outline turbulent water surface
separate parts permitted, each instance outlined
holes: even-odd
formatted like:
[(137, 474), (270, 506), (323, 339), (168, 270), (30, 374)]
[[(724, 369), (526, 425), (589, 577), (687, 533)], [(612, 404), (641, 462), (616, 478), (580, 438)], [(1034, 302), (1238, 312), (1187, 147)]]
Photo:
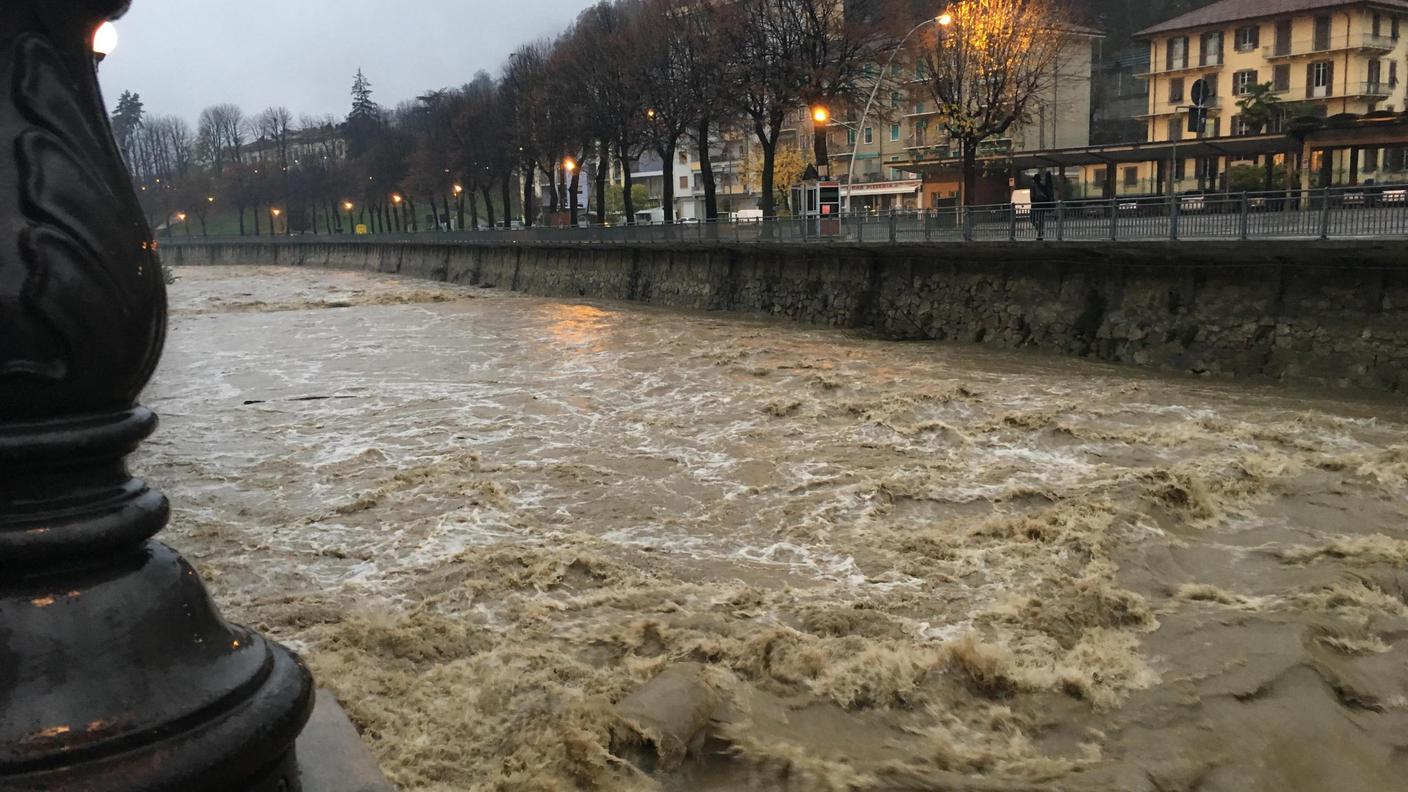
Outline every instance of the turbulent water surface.
[[(1127, 369), (967, 346), (887, 343), (840, 332), (726, 316), (541, 299), (367, 275), (304, 270), (195, 268), (178, 271), (169, 351), (145, 401), (163, 415), (163, 430), (133, 461), (176, 505), (167, 540), (196, 562), (230, 618), (258, 626), (305, 653), (321, 684), (337, 692), (395, 784), (405, 790), (1284, 790), (1354, 792), (1405, 789), (1408, 764), (1408, 412), (1400, 402), (1155, 377)], [(664, 723), (689, 723), (679, 746), (621, 716), (618, 703), (667, 668), (693, 680), (648, 700)]]

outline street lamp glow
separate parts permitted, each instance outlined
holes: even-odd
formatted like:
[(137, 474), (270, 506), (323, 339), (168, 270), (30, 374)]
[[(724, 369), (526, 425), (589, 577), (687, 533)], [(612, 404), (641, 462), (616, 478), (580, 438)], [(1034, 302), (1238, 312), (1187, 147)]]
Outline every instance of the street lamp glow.
[(343, 203), (343, 208), (347, 211), (351, 212), (354, 208), (354, 204), (348, 200)]
[(814, 122), (821, 124), (825, 124), (829, 119), (829, 110), (823, 106), (817, 106), (813, 108), (812, 115)]
[(564, 159), (563, 163), (563, 167), (569, 174), (576, 170), (577, 164), (573, 158), (569, 157)]
[(176, 215), (177, 220), (182, 223), (186, 222), (187, 218), (187, 214), (184, 212), (178, 212)]
[(279, 217), (282, 213), (282, 209), (275, 208), (271, 210), (274, 217)]
[(94, 32), (92, 43), (93, 53), (103, 59), (114, 52), (118, 44), (118, 32), (116, 26), (110, 21), (104, 21)]
[(951, 25), (954, 20), (952, 15), (948, 12), (944, 12), (937, 17), (936, 20), (937, 24), (946, 27)]
[(394, 204), (398, 205), (402, 203), (403, 197), (399, 194), (393, 194), (391, 197)]
[(207, 202), (211, 204), (213, 204), (216, 200), (215, 196), (208, 196), (207, 198)]
[(653, 120), (657, 114), (656, 110), (653, 108), (649, 108), (651, 109), (647, 109), (646, 114), (648, 118)]
[(453, 194), (457, 196), (463, 193), (464, 189), (462, 185), (456, 184), (452, 187)]

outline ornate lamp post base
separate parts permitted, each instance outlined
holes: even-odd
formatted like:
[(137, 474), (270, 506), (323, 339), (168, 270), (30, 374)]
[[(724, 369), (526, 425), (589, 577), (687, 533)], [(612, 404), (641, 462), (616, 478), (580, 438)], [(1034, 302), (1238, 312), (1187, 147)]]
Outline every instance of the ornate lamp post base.
[(165, 290), (150, 235), (113, 143), (92, 66), (90, 36), (99, 23), (126, 10), (127, 0), (8, 0), (0, 27), (0, 136), (6, 153), (0, 159), (0, 277), (0, 790), (81, 792), (294, 792), (300, 788), (293, 746), (312, 708), (312, 677), (294, 654), (251, 631), (224, 623), (194, 569), (173, 550), (151, 539), (169, 518), (167, 499), (127, 472), (124, 458), (157, 427), (155, 414), (133, 404), (159, 359), (165, 331)]

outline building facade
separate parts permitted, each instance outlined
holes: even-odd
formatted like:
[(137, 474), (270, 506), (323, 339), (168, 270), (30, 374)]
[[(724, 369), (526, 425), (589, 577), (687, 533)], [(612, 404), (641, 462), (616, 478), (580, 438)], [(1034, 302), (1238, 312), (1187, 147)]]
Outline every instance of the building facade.
[[(1149, 42), (1150, 68), (1143, 76), (1149, 86), (1148, 107), (1143, 117), (1149, 142), (1174, 142), (1279, 131), (1286, 119), (1303, 116), (1327, 117), (1401, 111), (1408, 105), (1408, 34), (1408, 0), (1224, 0), (1145, 29), (1136, 35)], [(1336, 151), (1333, 162), (1306, 164), (1317, 171), (1330, 170), (1336, 182), (1357, 182), (1361, 174), (1401, 171), (1403, 155), (1395, 149), (1376, 149)], [(1237, 163), (1179, 159), (1173, 164), (1177, 189), (1216, 189), (1226, 184), (1220, 176)], [(1266, 131), (1245, 120), (1237, 103), (1265, 84), (1281, 109)], [(1201, 124), (1189, 118), (1200, 95), (1207, 120)], [(1142, 185), (1155, 179), (1148, 167), (1137, 175)]]

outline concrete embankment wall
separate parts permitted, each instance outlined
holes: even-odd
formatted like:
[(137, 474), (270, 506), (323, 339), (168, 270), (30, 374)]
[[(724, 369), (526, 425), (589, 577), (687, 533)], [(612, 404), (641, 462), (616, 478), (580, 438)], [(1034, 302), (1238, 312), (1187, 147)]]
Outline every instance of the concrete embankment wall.
[(179, 265), (281, 265), (363, 270), (514, 290), (542, 296), (606, 298), (694, 309), (756, 312), (807, 322), (871, 330), (891, 338), (952, 339), (1011, 347), (1028, 347), (1195, 374), (1263, 376), (1299, 383), (1408, 392), (1408, 245), (1400, 241), (1330, 242), (1024, 244), (915, 246), (550, 246), (246, 241), (171, 244), (162, 248), (166, 261)]

